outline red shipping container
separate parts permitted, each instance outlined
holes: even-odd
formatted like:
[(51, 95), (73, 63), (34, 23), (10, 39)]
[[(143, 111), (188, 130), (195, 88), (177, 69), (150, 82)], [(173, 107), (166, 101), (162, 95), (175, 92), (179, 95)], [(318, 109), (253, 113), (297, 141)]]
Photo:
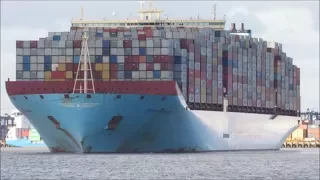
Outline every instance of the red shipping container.
[(129, 32), (130, 30), (130, 28), (124, 28), (123, 31), (125, 32)]
[(74, 65), (73, 63), (66, 63), (66, 71), (73, 71)]
[(243, 80), (242, 83), (244, 84), (248, 84), (248, 80), (247, 77), (243, 77), (242, 80)]
[(257, 101), (256, 100), (252, 100), (252, 105), (253, 107), (257, 107)]
[(37, 43), (39, 42), (35, 41), (31, 41), (30, 44), (31, 48), (37, 48)]
[(23, 48), (23, 41), (16, 41), (16, 48)]
[(135, 55), (131, 56), (131, 62), (136, 63), (140, 62), (139, 61), (139, 56), (138, 55)]
[[(73, 66), (73, 71), (76, 72), (77, 72), (78, 68), (79, 65), (77, 64), (72, 64)], [(71, 64), (71, 63), (70, 62), (70, 64)]]
[(161, 70), (169, 70), (169, 71), (173, 70), (173, 64), (163, 63), (161, 63)]
[(111, 28), (110, 27), (109, 32), (117, 32), (117, 29), (115, 28)]
[(65, 74), (66, 76), (65, 71), (52, 71), (51, 74), (52, 79), (65, 79), (66, 78)]
[(73, 47), (76, 48), (81, 48), (81, 40), (74, 40), (73, 43)]
[(139, 63), (129, 63), (124, 65), (126, 66), (124, 67), (126, 71), (127, 70), (139, 70)]
[(218, 57), (218, 65), (222, 65), (222, 58), (220, 57)]
[(146, 34), (146, 37), (153, 37), (153, 31), (151, 30), (145, 30)]
[(118, 77), (117, 76), (117, 72), (119, 71), (110, 71), (111, 80), (112, 79), (117, 79)]
[(213, 73), (212, 76), (213, 81), (214, 80), (218, 80), (218, 74), (217, 73)]
[(144, 40), (146, 40), (146, 34), (138, 34), (138, 39), (139, 41)]
[(206, 82), (207, 86), (208, 87), (212, 87), (212, 80), (207, 80), (207, 84)]
[(72, 25), (71, 30), (73, 30), (73, 31), (78, 29), (79, 28), (73, 26)]
[(243, 104), (243, 100), (240, 98), (238, 98), (238, 102), (237, 102), (239, 106), (242, 106)]
[(29, 137), (29, 130), (23, 130), (22, 132), (22, 136), (25, 137)]
[(131, 48), (132, 46), (132, 41), (130, 40), (124, 40), (123, 42), (124, 48)]
[(147, 71), (151, 71), (154, 70), (154, 64), (152, 63), (146, 63), (146, 69)]
[(109, 32), (110, 30), (110, 28), (103, 28), (104, 33), (105, 32)]
[(153, 62), (157, 63), (161, 63), (162, 61), (161, 60), (161, 56), (155, 55), (153, 57)]
[(201, 78), (201, 75), (200, 70), (194, 70), (195, 78)]
[(194, 79), (195, 75), (194, 71), (195, 70), (191, 69), (192, 70), (188, 69), (188, 77), (192, 79)]
[[(157, 56), (156, 60), (158, 60), (159, 57), (160, 62), (165, 63), (173, 63), (173, 57), (172, 56), (164, 55), (160, 55), (162, 56)], [(155, 56), (154, 59), (155, 61)]]
[(206, 72), (203, 72), (201, 69), (201, 80), (206, 80), (207, 79)]
[(116, 64), (110, 64), (110, 70), (113, 71), (117, 71), (118, 67), (118, 65)]
[(200, 56), (200, 62), (202, 63), (206, 63), (207, 57), (205, 56)]
[(232, 77), (233, 81), (233, 82), (237, 82), (239, 78), (240, 80), (241, 76), (233, 75), (232, 74), (233, 78)]
[(194, 86), (193, 88), (192, 86), (188, 88), (188, 92), (189, 94), (193, 94), (194, 92)]
[(93, 72), (94, 74), (93, 73), (94, 79), (102, 79), (102, 71), (97, 71)]
[(124, 56), (124, 62), (127, 63), (131, 63), (132, 62), (131, 57), (133, 56)]
[(194, 52), (195, 50), (194, 44), (189, 44), (189, 49), (188, 47), (189, 52)]
[(143, 27), (143, 29), (144, 31), (151, 30), (151, 27), (150, 26), (147, 26)]

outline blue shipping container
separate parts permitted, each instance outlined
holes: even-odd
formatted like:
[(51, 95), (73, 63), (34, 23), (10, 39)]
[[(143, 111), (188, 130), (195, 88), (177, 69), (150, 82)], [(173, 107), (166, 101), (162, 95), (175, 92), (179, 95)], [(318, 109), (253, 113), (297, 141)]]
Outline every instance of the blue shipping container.
[(103, 33), (99, 32), (97, 32), (96, 35), (96, 37), (103, 37)]
[(238, 68), (238, 61), (234, 60), (233, 59), (233, 63), (232, 67), (234, 68)]
[(260, 78), (262, 77), (261, 72), (257, 72), (256, 75), (257, 73), (257, 78), (261, 79)]
[(51, 71), (52, 69), (52, 65), (50, 64), (44, 64), (44, 71)]
[(28, 63), (24, 63), (23, 66), (23, 71), (30, 71), (30, 64)]
[(80, 56), (74, 56), (73, 63), (79, 63), (80, 61)]
[(109, 48), (110, 46), (110, 41), (108, 40), (103, 40), (103, 47), (105, 48)]
[(52, 63), (51, 56), (47, 55), (45, 56), (44, 57), (44, 63), (47, 64), (51, 64)]
[(110, 57), (110, 63), (115, 64), (117, 64), (117, 56), (113, 55), (111, 56)]
[(60, 35), (54, 35), (53, 38), (54, 41), (60, 41)]
[(222, 61), (222, 63), (224, 67), (228, 67), (228, 59), (223, 58)]
[(174, 56), (174, 64), (181, 64), (181, 56)]
[(139, 55), (144, 56), (146, 55), (146, 48), (139, 48)]
[(95, 58), (95, 63), (102, 63), (102, 56), (98, 55), (96, 55)]
[(103, 55), (105, 56), (109, 56), (110, 54), (110, 49), (108, 48), (103, 48)]
[(30, 56), (23, 56), (23, 63), (30, 63)]
[(131, 79), (132, 77), (132, 71), (125, 71), (124, 75), (125, 79)]
[(160, 79), (161, 75), (161, 71), (157, 70), (156, 70), (154, 71), (153, 72), (153, 78)]

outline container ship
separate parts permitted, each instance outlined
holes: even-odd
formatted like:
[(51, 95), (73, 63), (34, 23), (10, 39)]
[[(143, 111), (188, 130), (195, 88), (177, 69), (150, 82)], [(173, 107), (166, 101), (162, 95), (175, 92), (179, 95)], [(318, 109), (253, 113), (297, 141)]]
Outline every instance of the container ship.
[(78, 19), (73, 19), (71, 29), (66, 32), (49, 32), (47, 37), (29, 41), (16, 41), (16, 81), (6, 81), (6, 89), (11, 101), (30, 121), (39, 133), (51, 152), (96, 153), (147, 153), (228, 151), (241, 150), (278, 150), (289, 135), (297, 128), (300, 121), (300, 70), (284, 52), (280, 43), (266, 41), (260, 38), (252, 38), (250, 30), (245, 30), (243, 23), (239, 31), (233, 22), (231, 30), (225, 30), (225, 20), (195, 18), (177, 19), (159, 18), (163, 11), (150, 6), (148, 9), (140, 8), (140, 20), (84, 20), (83, 15)]
[(32, 127), (32, 126), (26, 118), (19, 112), (15, 110), (11, 113), (11, 114), (5, 117), (4, 115), (3, 120), (5, 121), (2, 121), (4, 125), (8, 128), (7, 129), (5, 136), (1, 139), (7, 146), (16, 147), (46, 147), (46, 146), (36, 129)]

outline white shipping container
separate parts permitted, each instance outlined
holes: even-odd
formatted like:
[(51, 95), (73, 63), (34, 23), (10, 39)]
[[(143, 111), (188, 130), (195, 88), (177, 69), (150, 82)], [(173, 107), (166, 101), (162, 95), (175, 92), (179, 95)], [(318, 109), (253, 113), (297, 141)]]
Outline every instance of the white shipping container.
[(51, 48), (45, 48), (45, 55), (52, 55)]
[(109, 56), (103, 56), (103, 63), (109, 63), (110, 62), (109, 58), (110, 60)]
[(139, 48), (139, 41), (137, 40), (132, 40), (132, 47), (135, 48)]
[(66, 57), (64, 56), (58, 56), (58, 63), (66, 63)]
[(42, 71), (37, 71), (37, 78), (40, 79), (44, 79), (44, 72)]
[(101, 40), (96, 40), (95, 43), (95, 47), (98, 48), (102, 48), (102, 40), (100, 39)]
[(27, 55), (27, 56), (31, 55), (31, 50), (29, 49), (24, 48), (23, 51), (23, 55)]
[(161, 71), (161, 79), (172, 79), (173, 77), (173, 71)]
[(123, 40), (118, 40), (117, 43), (117, 47), (123, 48)]
[(30, 48), (30, 41), (23, 41), (23, 48)]
[(37, 63), (44, 63), (44, 56), (37, 56)]
[(154, 70), (160, 70), (161, 68), (161, 67), (160, 63), (154, 63)]
[(146, 54), (149, 55), (153, 55), (154, 51), (153, 48), (148, 48), (150, 47), (146, 48)]
[(44, 71), (44, 64), (37, 64), (37, 70), (40, 71)]
[(45, 55), (45, 49), (44, 48), (41, 48), (37, 49), (37, 54), (38, 56), (42, 56)]
[(89, 52), (89, 55), (95, 55), (95, 48), (88, 48)]
[(38, 48), (44, 48), (45, 47), (44, 44), (45, 39), (44, 38), (40, 38), (37, 44)]
[(61, 48), (65, 48), (66, 46), (66, 41), (65, 40), (62, 40), (58, 41), (58, 47)]
[(139, 47), (146, 47), (146, 41), (139, 41)]
[(125, 62), (124, 56), (117, 56), (117, 63), (124, 63), (124, 60)]
[(30, 70), (32, 71), (36, 71), (37, 69), (37, 64), (30, 64)]
[(32, 56), (36, 56), (37, 54), (37, 49), (36, 48), (32, 48), (30, 51), (30, 55)]
[(147, 74), (147, 78), (151, 78), (152, 80), (153, 76), (153, 71), (147, 71), (146, 76)]
[(78, 56), (82, 55), (81, 54), (81, 49), (79, 48), (74, 48), (73, 51), (73, 55)]
[(117, 48), (117, 55), (121, 55), (124, 56), (125, 55), (124, 52), (124, 48)]
[(16, 63), (21, 63), (22, 65), (23, 61), (23, 56), (16, 56)]
[(58, 56), (52, 56), (52, 63), (58, 63)]
[(16, 54), (19, 55), (23, 55), (23, 49), (21, 48), (17, 48), (16, 50)]
[(30, 63), (37, 63), (37, 56), (30, 56)]
[(149, 48), (153, 48), (154, 44), (154, 41), (152, 40), (147, 40), (146, 42), (146, 46)]
[(59, 50), (58, 48), (58, 55), (61, 56), (65, 56), (66, 54), (66, 50), (64, 48), (60, 48)]
[(188, 101), (190, 102), (194, 102), (194, 94), (189, 94), (188, 97)]
[(21, 63), (17, 64), (16, 65), (16, 71), (22, 71), (23, 69), (23, 64), (19, 64)]
[(117, 55), (117, 48), (111, 48), (110, 53), (110, 55)]
[(73, 63), (73, 56), (66, 56), (66, 63)]
[(145, 71), (146, 69), (146, 63), (140, 63), (139, 66), (139, 70), (141, 71)]
[(170, 31), (166, 31), (166, 39), (172, 39), (173, 37), (173, 33)]
[(53, 56), (57, 56), (59, 54), (58, 49), (59, 48), (52, 48), (52, 54)]
[(132, 78), (135, 79), (139, 79), (139, 71), (132, 71)]
[(52, 67), (52, 71), (58, 71), (58, 64), (53, 64), (51, 65)]
[(132, 55), (139, 55), (139, 48), (132, 48)]
[(23, 71), (23, 79), (30, 79), (30, 71)]
[(154, 48), (153, 51), (153, 55), (161, 55), (161, 48)]
[(102, 48), (95, 48), (95, 55), (102, 55), (103, 51), (102, 53)]
[(146, 71), (139, 71), (139, 75), (140, 79), (142, 78), (146, 78)]

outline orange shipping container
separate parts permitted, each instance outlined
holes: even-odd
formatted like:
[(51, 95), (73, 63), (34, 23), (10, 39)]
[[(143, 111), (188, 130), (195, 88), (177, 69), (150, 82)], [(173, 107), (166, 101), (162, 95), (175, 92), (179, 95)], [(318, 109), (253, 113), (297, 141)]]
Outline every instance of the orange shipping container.
[(29, 137), (29, 130), (25, 131), (22, 131), (22, 136), (25, 137)]
[(102, 66), (103, 71), (109, 71), (110, 70), (109, 63), (103, 63)]
[(98, 71), (102, 71), (103, 70), (102, 63), (96, 63), (95, 66), (95, 70)]
[(73, 72), (71, 71), (66, 71), (66, 78), (68, 79), (72, 79), (73, 77)]
[(51, 79), (51, 71), (45, 71), (45, 77), (44, 75), (45, 79)]
[(109, 80), (110, 78), (110, 71), (102, 71), (102, 78), (105, 80)]
[(139, 62), (141, 63), (145, 63), (146, 61), (146, 56), (139, 56)]
[(66, 71), (66, 64), (58, 64), (58, 71)]

